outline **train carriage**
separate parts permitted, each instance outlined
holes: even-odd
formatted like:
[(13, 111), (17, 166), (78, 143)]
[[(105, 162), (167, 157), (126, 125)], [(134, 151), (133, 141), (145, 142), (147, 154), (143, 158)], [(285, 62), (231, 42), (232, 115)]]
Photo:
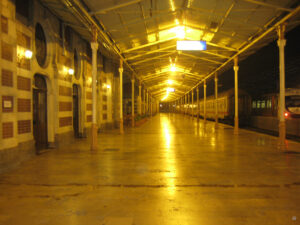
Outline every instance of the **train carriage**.
[[(218, 109), (218, 118), (223, 121), (228, 123), (233, 124), (234, 116), (234, 100), (235, 102), (234, 93), (234, 88), (229, 90), (221, 93), (219, 93), (217, 101)], [(251, 97), (243, 90), (239, 89), (239, 110), (240, 124), (244, 126), (249, 119), (251, 114)], [(215, 103), (216, 101), (214, 95), (207, 97), (206, 104), (206, 119), (215, 119)], [(198, 107), (200, 111), (200, 117), (204, 118), (204, 101), (205, 100), (201, 99), (198, 106), (195, 100), (193, 105), (190, 104), (186, 106), (188, 109), (188, 114), (192, 115), (192, 106), (194, 109), (194, 116), (196, 116)]]

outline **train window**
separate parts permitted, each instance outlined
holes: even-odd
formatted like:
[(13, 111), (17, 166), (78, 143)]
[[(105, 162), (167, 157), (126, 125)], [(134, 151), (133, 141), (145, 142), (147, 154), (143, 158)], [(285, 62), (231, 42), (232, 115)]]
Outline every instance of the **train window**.
[(272, 103), (271, 99), (268, 99), (267, 102), (267, 108), (271, 108), (272, 107)]
[(300, 96), (286, 96), (286, 106), (289, 107), (300, 107)]
[(254, 108), (255, 110), (256, 106), (256, 101), (252, 101), (252, 108)]
[(266, 107), (265, 100), (261, 101), (261, 108), (265, 108)]

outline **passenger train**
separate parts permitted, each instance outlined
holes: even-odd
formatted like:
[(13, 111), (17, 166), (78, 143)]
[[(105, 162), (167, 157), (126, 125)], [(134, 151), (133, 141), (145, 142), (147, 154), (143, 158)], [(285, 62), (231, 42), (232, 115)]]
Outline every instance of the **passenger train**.
[[(239, 89), (239, 125), (252, 127), (267, 131), (273, 134), (278, 134), (278, 94), (267, 94), (252, 98), (248, 93), (243, 90)], [(285, 95), (285, 107), (284, 114), (286, 121), (286, 127), (287, 135), (295, 137), (300, 137), (300, 89), (293, 89), (287, 88)], [(230, 90), (220, 93), (217, 100), (218, 104), (218, 117), (221, 122), (232, 124), (234, 123), (234, 107), (235, 102), (234, 95), (234, 89), (230, 89)], [(215, 120), (215, 96), (208, 96), (206, 102), (206, 118), (210, 120)], [(186, 104), (182, 108), (178, 105), (176, 105), (177, 111), (185, 112), (191, 116), (194, 111), (194, 116), (197, 116), (197, 109), (198, 105), (195, 99), (193, 104)], [(204, 102), (202, 98), (199, 103), (200, 109), (200, 117), (204, 118)]]
[[(279, 121), (278, 112), (278, 94), (266, 94), (252, 99), (252, 113), (250, 126), (261, 129), (272, 132), (272, 133), (277, 134), (278, 132), (278, 119)], [(300, 137), (300, 89), (287, 88), (285, 92), (285, 107), (284, 114), (286, 121), (286, 129), (287, 135), (294, 137)]]
[[(218, 118), (222, 121), (226, 123), (233, 124), (234, 118), (235, 105), (234, 94), (234, 88), (229, 90), (218, 94), (217, 105), (218, 103)], [(243, 90), (239, 89), (239, 117), (240, 125), (246, 125), (246, 123), (249, 119), (251, 115), (251, 99), (250, 95)], [(206, 118), (213, 120), (215, 119), (215, 96), (209, 96), (206, 100)], [(191, 115), (194, 110), (194, 116), (196, 116), (198, 106), (195, 100), (193, 105), (189, 104), (183, 105), (188, 114)], [(202, 98), (199, 102), (200, 112), (200, 117), (204, 118), (204, 101)]]

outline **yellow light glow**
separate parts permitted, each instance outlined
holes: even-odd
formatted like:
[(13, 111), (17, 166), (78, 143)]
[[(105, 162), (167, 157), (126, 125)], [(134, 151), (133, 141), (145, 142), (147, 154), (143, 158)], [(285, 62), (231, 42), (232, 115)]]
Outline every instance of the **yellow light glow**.
[(33, 55), (32, 51), (28, 50), (26, 50), (25, 53), (25, 58), (30, 59), (32, 58), (32, 53)]
[(33, 55), (32, 51), (29, 50), (24, 48), (24, 47), (17, 45), (17, 56), (20, 60), (22, 58), (31, 59), (32, 57), (32, 53)]
[(163, 101), (167, 99), (169, 95), (169, 94), (168, 90), (166, 94), (161, 100)]
[(175, 6), (173, 0), (169, 0), (171, 7), (172, 11), (175, 11)]
[(175, 89), (173, 88), (169, 88), (171, 87), (167, 88), (167, 92), (170, 93), (171, 92), (175, 92)]
[(74, 70), (71, 68), (68, 69), (68, 74), (71, 75), (75, 74), (74, 73)]
[(167, 83), (169, 84), (173, 84), (173, 81), (172, 80), (168, 80)]
[(160, 121), (161, 121), (161, 126), (163, 131), (162, 134), (163, 141), (161, 142), (165, 150), (164, 152), (165, 156), (164, 158), (165, 160), (164, 164), (165, 168), (168, 172), (163, 174), (165, 174), (165, 180), (168, 186), (167, 193), (171, 196), (173, 196), (176, 192), (176, 184), (175, 180), (177, 175), (176, 171), (176, 156), (174, 150), (174, 148), (172, 148), (172, 144), (174, 140), (172, 132), (172, 126), (169, 119), (166, 117), (162, 117)]
[[(210, 41), (213, 37), (210, 33), (205, 36), (207, 36), (206, 39), (203, 39), (203, 30), (197, 29), (192, 28), (187, 26), (180, 26), (180, 21), (177, 19), (175, 19), (176, 26), (168, 29), (164, 29), (160, 31), (158, 35), (160, 40), (174, 38), (190, 40), (203, 40)], [(156, 34), (149, 34), (148, 37), (148, 41), (151, 42), (156, 41)]]
[(88, 77), (87, 83), (90, 85), (92, 84), (92, 77)]
[(203, 35), (203, 40), (207, 41), (211, 41), (213, 39), (214, 35), (214, 33), (205, 33), (204, 37)]
[(183, 26), (178, 26), (174, 28), (173, 29), (174, 33), (175, 32), (177, 38), (182, 39), (186, 38), (185, 37), (185, 27)]
[(177, 69), (175, 65), (176, 64), (172, 64), (170, 68), (171, 73), (172, 72), (175, 72)]
[(156, 41), (156, 33), (152, 33), (154, 34), (149, 34), (147, 38), (148, 40), (148, 42), (152, 42)]
[(110, 89), (111, 87), (112, 86), (108, 84), (106, 85), (107, 89)]

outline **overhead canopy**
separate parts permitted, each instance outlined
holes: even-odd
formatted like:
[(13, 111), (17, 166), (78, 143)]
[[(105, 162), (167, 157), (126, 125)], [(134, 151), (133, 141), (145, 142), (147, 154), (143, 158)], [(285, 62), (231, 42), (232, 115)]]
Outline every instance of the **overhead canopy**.
[[(40, 0), (43, 4), (80, 34), (87, 40), (91, 40), (91, 27), (96, 26), (99, 33), (99, 41), (107, 51), (113, 53), (113, 57), (122, 59), (127, 69), (131, 70), (135, 77), (141, 81), (152, 94), (152, 96), (160, 100), (166, 95), (166, 89), (170, 87), (175, 88), (175, 92), (170, 93), (166, 101), (171, 101), (177, 99), (216, 73), (229, 68), (234, 57), (238, 56), (243, 59), (276, 38), (276, 27), (286, 22), (288, 30), (298, 25), (300, 8), (298, 0), (181, 0), (44, 0)], [(176, 51), (176, 40), (202, 40), (207, 42), (207, 51)]]

